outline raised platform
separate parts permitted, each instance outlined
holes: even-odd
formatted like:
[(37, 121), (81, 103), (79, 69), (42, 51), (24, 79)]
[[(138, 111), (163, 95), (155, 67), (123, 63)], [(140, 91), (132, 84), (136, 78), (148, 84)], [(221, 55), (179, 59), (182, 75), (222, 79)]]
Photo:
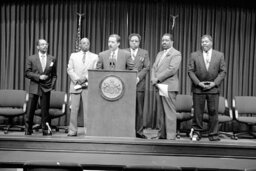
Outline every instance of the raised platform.
[(226, 138), (222, 138), (221, 142), (210, 142), (207, 138), (203, 138), (200, 142), (192, 142), (188, 137), (183, 137), (179, 140), (152, 140), (133, 138), (94, 137), (81, 134), (77, 137), (69, 137), (63, 132), (55, 133), (50, 137), (44, 137), (39, 132), (34, 134), (31, 136), (26, 136), (21, 132), (11, 132), (5, 136), (1, 131), (0, 136), (0, 167), (13, 167), (17, 168), (22, 167), (23, 163), (27, 161), (36, 161), (40, 160), (49, 161), (76, 162), (82, 164), (85, 168), (98, 165), (110, 166), (117, 165), (136, 165), (169, 166), (178, 166), (184, 168), (208, 168), (231, 169), (235, 169), (256, 168), (256, 139), (245, 139), (233, 140)]

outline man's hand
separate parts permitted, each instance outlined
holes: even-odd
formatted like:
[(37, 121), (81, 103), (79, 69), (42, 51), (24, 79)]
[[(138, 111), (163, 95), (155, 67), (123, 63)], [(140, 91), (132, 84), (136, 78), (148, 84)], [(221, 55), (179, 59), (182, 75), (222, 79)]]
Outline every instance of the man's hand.
[(197, 84), (205, 90), (207, 90), (212, 88), (216, 85), (215, 84), (214, 82), (204, 81), (203, 82), (199, 82), (201, 83)]
[(140, 80), (138, 76), (136, 80), (136, 86), (138, 84)]
[(207, 82), (206, 85), (206, 89), (210, 89), (214, 87), (215, 85), (215, 83), (213, 82)]
[(39, 78), (41, 80), (45, 80), (49, 77), (46, 75), (40, 75)]
[(87, 78), (85, 77), (83, 78), (81, 78), (77, 80), (77, 84), (80, 84), (81, 85), (87, 81)]
[(157, 78), (155, 78), (151, 79), (152, 86), (153, 85), (157, 84), (158, 80)]

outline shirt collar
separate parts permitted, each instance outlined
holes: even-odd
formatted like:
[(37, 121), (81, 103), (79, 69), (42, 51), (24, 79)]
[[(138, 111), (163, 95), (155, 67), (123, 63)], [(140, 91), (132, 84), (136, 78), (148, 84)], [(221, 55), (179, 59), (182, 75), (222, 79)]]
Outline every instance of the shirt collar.
[(212, 49), (209, 49), (207, 52), (207, 54), (204, 50), (203, 53), (205, 56), (206, 54), (210, 56), (212, 55)]
[(38, 54), (41, 59), (42, 55), (47, 56), (46, 52), (45, 54), (42, 54), (39, 50)]

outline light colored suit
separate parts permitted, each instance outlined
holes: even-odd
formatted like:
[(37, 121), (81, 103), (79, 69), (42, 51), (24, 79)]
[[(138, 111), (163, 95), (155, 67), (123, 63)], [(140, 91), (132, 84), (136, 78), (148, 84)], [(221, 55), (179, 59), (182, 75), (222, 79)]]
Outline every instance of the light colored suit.
[[(157, 105), (161, 107), (161, 100), (163, 105), (165, 117), (162, 116), (162, 113), (159, 113), (159, 117), (157, 122), (157, 126), (159, 130), (159, 138), (175, 139), (176, 135), (176, 113), (175, 102), (177, 93), (179, 90), (179, 82), (177, 73), (181, 62), (181, 53), (172, 47), (167, 53), (165, 57), (164, 57), (162, 61), (160, 61), (161, 58), (164, 53), (164, 51), (162, 51), (158, 53), (154, 64), (153, 65), (151, 72), (151, 79), (153, 79), (157, 78), (159, 81), (159, 83), (168, 85), (168, 92), (169, 98), (162, 96), (160, 98), (160, 103), (158, 100)], [(165, 118), (165, 120), (162, 119)]]
[[(117, 58), (116, 62), (115, 63), (115, 70), (132, 70), (134, 67), (134, 63), (129, 52), (125, 51), (127, 50), (118, 49)], [(100, 53), (99, 54), (99, 59), (97, 65), (97, 69), (111, 70), (110, 62), (111, 50), (107, 50)]]
[(67, 72), (71, 80), (70, 86), (71, 100), (71, 113), (70, 118), (69, 133), (72, 134), (77, 134), (77, 118), (80, 106), (81, 101), (81, 97), (82, 99), (84, 119), (84, 124), (86, 127), (87, 117), (87, 94), (88, 96), (87, 88), (80, 89), (76, 90), (74, 88), (77, 83), (79, 79), (84, 78), (88, 79), (88, 69), (95, 69), (98, 59), (98, 55), (95, 54), (88, 51), (86, 55), (86, 58), (85, 63), (82, 62), (84, 53), (81, 50), (80, 52), (74, 53), (71, 54), (68, 65)]

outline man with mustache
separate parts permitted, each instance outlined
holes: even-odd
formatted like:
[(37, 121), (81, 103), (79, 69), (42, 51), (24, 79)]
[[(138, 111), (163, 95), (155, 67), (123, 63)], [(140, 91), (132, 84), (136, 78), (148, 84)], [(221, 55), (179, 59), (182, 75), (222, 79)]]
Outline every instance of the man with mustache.
[(48, 45), (47, 41), (43, 39), (39, 39), (37, 43), (37, 48), (38, 52), (34, 55), (28, 57), (26, 61), (25, 74), (26, 78), (30, 79), (29, 93), (30, 93), (28, 108), (25, 120), (25, 135), (31, 135), (33, 132), (32, 128), (33, 124), (34, 113), (36, 109), (39, 96), (40, 98), (40, 103), (42, 114), (41, 122), (42, 128), (42, 132), (44, 136), (53, 135), (45, 123), (50, 123), (49, 112), (50, 98), (51, 92), (55, 87), (57, 77), (56, 72), (56, 58), (48, 54), (47, 55)]
[[(181, 53), (173, 47), (173, 35), (167, 33), (162, 36), (162, 43), (163, 51), (159, 52), (153, 65), (151, 72), (151, 82), (154, 87), (157, 91), (156, 92), (156, 99), (158, 111), (157, 114), (157, 121), (158, 135), (156, 139), (176, 139), (176, 112), (175, 103), (177, 94), (179, 90), (178, 70), (181, 62)], [(159, 86), (162, 85), (166, 87), (168, 92), (166, 96), (159, 96)], [(163, 110), (161, 109), (163, 105)]]
[(119, 49), (120, 41), (120, 36), (116, 34), (113, 34), (109, 36), (108, 43), (109, 50), (104, 51), (100, 53), (99, 54), (99, 58), (96, 69), (113, 70), (132, 70), (134, 67), (134, 63), (131, 57), (130, 53), (125, 50)]
[(218, 136), (218, 115), (219, 95), (220, 91), (219, 87), (224, 78), (226, 74), (226, 66), (223, 53), (212, 49), (213, 43), (212, 37), (209, 35), (203, 35), (201, 39), (201, 47), (202, 49), (192, 53), (190, 59), (188, 67), (188, 74), (192, 82), (193, 103), (194, 111), (194, 117), (192, 127), (191, 135), (192, 141), (199, 141), (201, 137), (201, 134), (203, 130), (203, 115), (205, 107), (205, 101), (207, 101), (207, 105), (209, 117), (209, 121), (208, 125), (209, 131), (209, 141), (219, 141), (220, 139)]

